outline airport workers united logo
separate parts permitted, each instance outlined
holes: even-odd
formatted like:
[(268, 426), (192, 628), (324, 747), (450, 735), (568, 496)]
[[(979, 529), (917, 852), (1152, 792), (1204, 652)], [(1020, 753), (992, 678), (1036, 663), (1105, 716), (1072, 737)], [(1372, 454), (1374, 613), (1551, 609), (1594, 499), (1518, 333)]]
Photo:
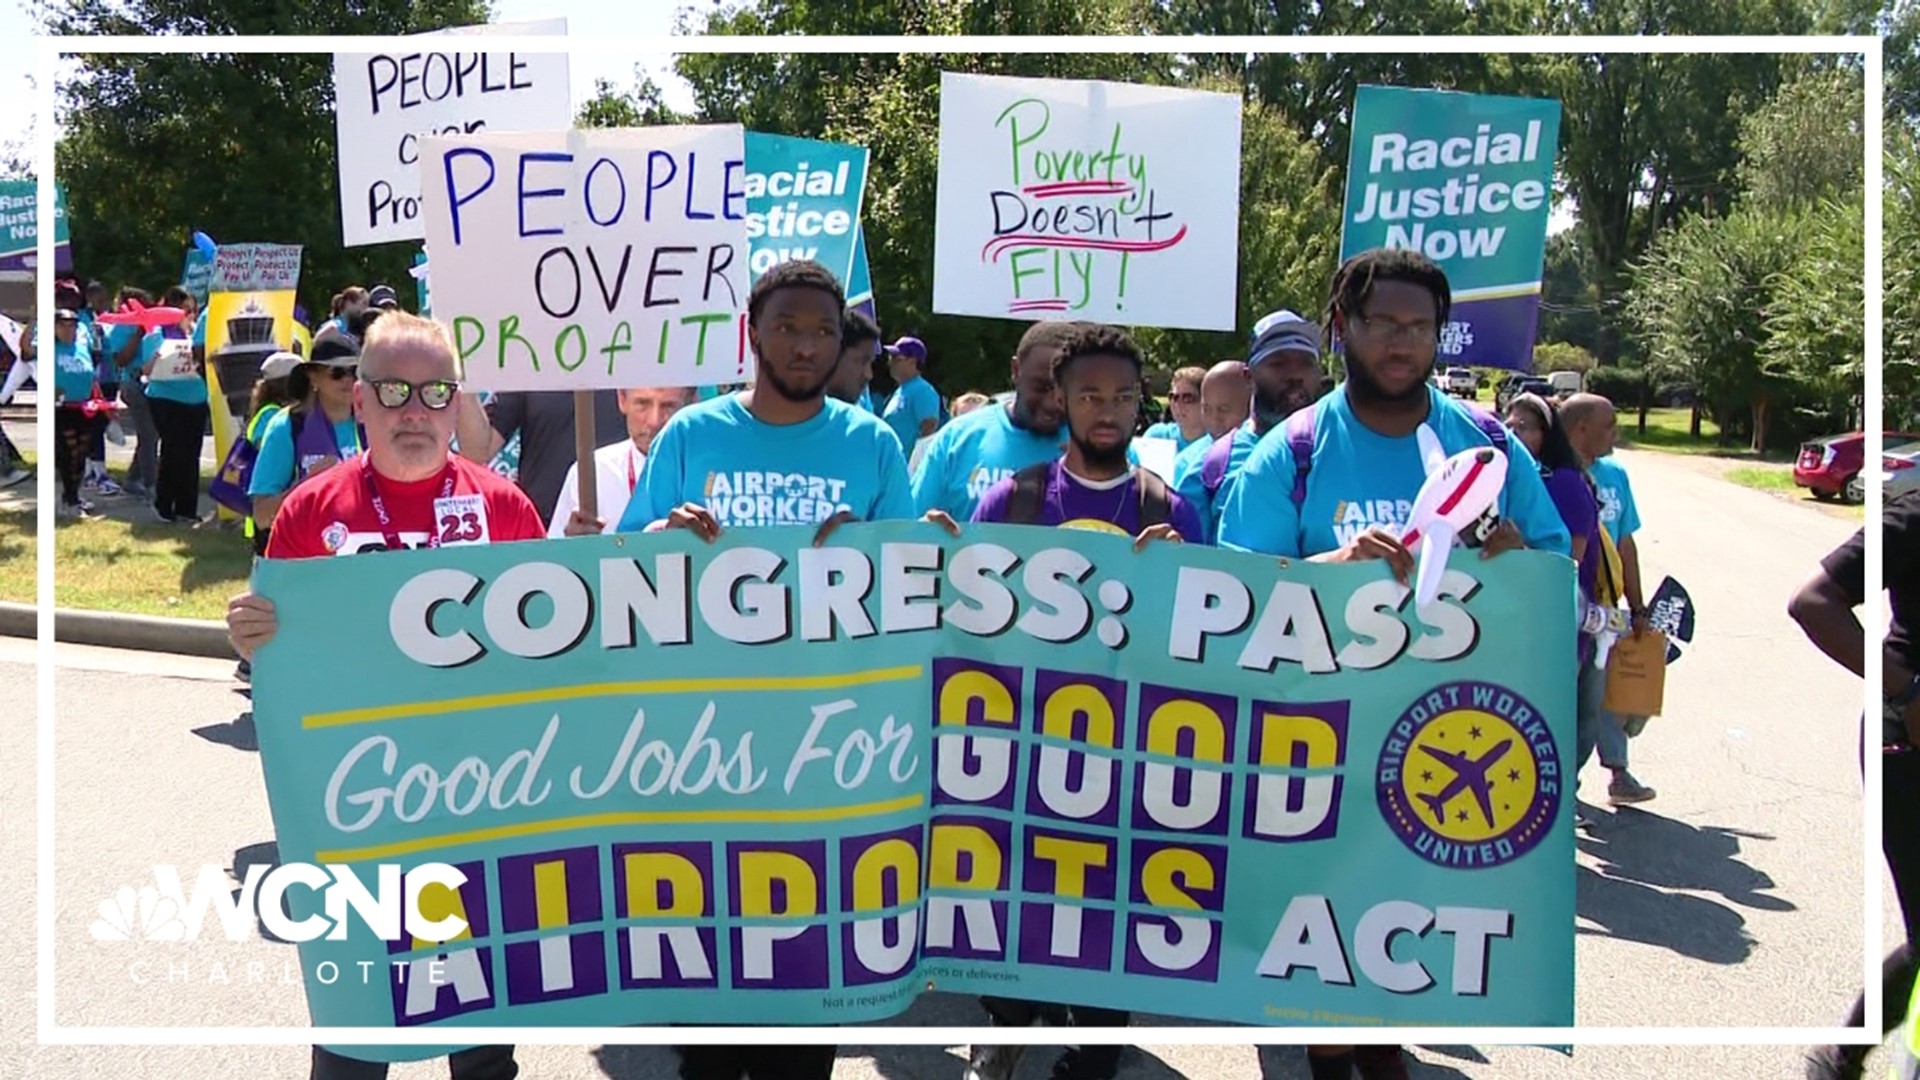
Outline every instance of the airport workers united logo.
[(1428, 861), (1447, 868), (1480, 869), (1505, 865), (1525, 855), (1548, 833), (1557, 817), (1561, 796), (1559, 757), (1544, 716), (1519, 694), (1490, 682), (1464, 681), (1437, 686), (1413, 703), (1395, 722), (1383, 746), (1376, 772), (1378, 805), (1388, 824), (1411, 850)]

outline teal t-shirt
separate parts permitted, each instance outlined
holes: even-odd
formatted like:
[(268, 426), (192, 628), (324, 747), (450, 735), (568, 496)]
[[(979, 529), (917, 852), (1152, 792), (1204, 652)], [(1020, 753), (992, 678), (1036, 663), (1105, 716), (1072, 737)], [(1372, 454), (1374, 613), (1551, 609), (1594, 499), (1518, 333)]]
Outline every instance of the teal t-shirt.
[[(292, 488), (298, 476), (295, 448), (294, 411), (282, 408), (267, 421), (260, 437), (255, 461), (248, 488), (248, 495), (255, 498), (279, 495)], [(357, 422), (351, 414), (347, 418), (333, 423), (333, 434), (343, 461), (362, 453)]]
[(875, 413), (875, 409), (873, 404), (870, 387), (863, 387), (859, 403), (860, 407), (865, 411), (871, 414)]
[(1600, 520), (1616, 543), (1637, 532), (1641, 525), (1627, 473), (1615, 459), (1610, 456), (1596, 459), (1588, 469), (1595, 486), (1600, 508)]
[(929, 443), (911, 482), (916, 515), (940, 508), (961, 523), (969, 520), (981, 496), (996, 484), (1024, 468), (1061, 457), (1069, 437), (1064, 427), (1049, 437), (1013, 425), (1008, 407), (998, 403), (970, 412), (939, 430)]
[(1190, 440), (1185, 438), (1179, 425), (1173, 422), (1161, 422), (1149, 426), (1141, 437), (1167, 439), (1176, 442), (1176, 453), (1184, 452), (1192, 446), (1210, 444), (1213, 438), (1203, 430), (1199, 436)]
[(83, 328), (72, 343), (55, 342), (55, 388), (64, 404), (77, 405), (91, 398), (96, 375), (91, 343), (88, 335)]
[(1213, 441), (1196, 442), (1178, 455), (1175, 465), (1173, 485), (1177, 494), (1194, 507), (1201, 519), (1206, 543), (1215, 544), (1218, 540), (1220, 516), (1229, 494), (1246, 462), (1261, 439), (1248, 421), (1232, 433), (1227, 468), (1216, 491), (1208, 492), (1204, 479), (1204, 462), (1214, 447)]
[(941, 404), (938, 393), (924, 377), (915, 376), (900, 385), (889, 399), (881, 418), (894, 430), (900, 445), (909, 453), (920, 438), (920, 427), (923, 421), (932, 420), (938, 422), (941, 412)]
[[(187, 405), (206, 405), (209, 399), (206, 380), (203, 374), (200, 378), (149, 381), (146, 385), (146, 396), (151, 399), (159, 399)], [(142, 337), (137, 364), (144, 366), (156, 354), (167, 339), (161, 330), (154, 330)]]
[[(1231, 492), (1224, 493), (1219, 529), (1219, 546), (1269, 555), (1307, 557), (1335, 550), (1375, 525), (1394, 531), (1403, 527), (1426, 476), (1416, 434), (1391, 439), (1369, 430), (1353, 416), (1344, 387), (1316, 403), (1314, 456), (1302, 508), (1296, 510), (1291, 498), (1296, 469), (1283, 426), (1261, 440), (1248, 457)], [(1545, 487), (1536, 461), (1516, 436), (1507, 438), (1507, 476), (1499, 501), (1499, 512), (1517, 526), (1528, 547), (1571, 556), (1570, 536)], [(1448, 455), (1490, 443), (1464, 406), (1429, 386), (1430, 412), (1427, 422)]]
[(676, 413), (654, 438), (639, 486), (618, 525), (620, 531), (640, 531), (684, 503), (704, 504), (723, 528), (819, 524), (844, 509), (861, 521), (910, 519), (914, 515), (905, 462), (897, 440), (880, 420), (848, 404), (827, 398), (819, 415), (795, 425), (771, 425), (752, 416), (737, 393), (689, 406)]
[[(141, 337), (141, 330), (137, 325), (123, 324), (106, 327), (103, 337), (106, 355), (103, 359), (103, 363), (112, 361), (128, 343)], [(129, 366), (117, 369), (116, 380), (131, 377), (130, 368), (138, 364), (142, 352), (136, 348), (128, 362)]]

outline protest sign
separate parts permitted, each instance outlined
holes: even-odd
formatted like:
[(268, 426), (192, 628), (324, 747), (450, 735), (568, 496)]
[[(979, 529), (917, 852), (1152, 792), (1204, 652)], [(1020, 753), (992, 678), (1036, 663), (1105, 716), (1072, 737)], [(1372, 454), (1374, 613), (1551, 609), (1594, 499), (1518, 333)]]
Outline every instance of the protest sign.
[(1454, 299), (1450, 319), (1440, 332), (1438, 362), (1531, 370), (1560, 116), (1558, 101), (1361, 85), (1356, 94), (1342, 230), (1341, 259), (1379, 246), (1422, 250), (1446, 272)]
[(1216, 330), (1235, 329), (1241, 100), (1235, 95), (1117, 83), (966, 75), (942, 72), (934, 289), (935, 312), (1019, 319), (1071, 318), (1131, 325)]
[[(0, 180), (0, 272), (30, 272), (37, 268), (37, 183), (32, 180)], [(55, 183), (55, 222), (54, 231), (55, 273), (68, 273), (72, 268), (64, 187)]]
[(735, 124), (429, 138), (423, 141), (423, 209), (437, 318), (450, 326), (472, 387), (495, 390), (565, 390), (702, 385), (743, 381), (751, 368), (745, 341), (748, 265), (743, 129)]
[[(974, 525), (959, 539), (921, 522), (846, 526), (816, 549), (811, 529), (730, 530), (710, 545), (683, 531), (385, 553), (380, 557), (261, 563), (255, 586), (288, 616), (255, 661), (256, 724), (281, 861), (391, 868), (395, 876), (446, 863), (466, 877), (420, 898), (424, 918), (465, 920), (432, 940), (408, 932), (391, 941), (348, 915), (339, 936), (299, 945), (313, 1022), (324, 1025), (466, 1025), (864, 1023), (899, 1014), (928, 987), (1263, 1024), (1562, 1025), (1573, 1021), (1573, 566), (1545, 553), (1457, 554), (1439, 601), (1416, 614), (1382, 565), (1289, 563), (1193, 545), (1154, 544), (1137, 554), (1126, 535)], [(714, 498), (762, 498), (779, 473), (715, 478)], [(341, 530), (342, 552), (378, 549), (382, 538)], [(318, 914), (313, 894), (288, 893), (292, 918)]]
[[(296, 338), (294, 312), (303, 248), (299, 245), (246, 243), (220, 245), (215, 252), (208, 283), (204, 355), (216, 459), (224, 462), (245, 419), (245, 400), (258, 376), (260, 363), (274, 351), (290, 348)], [(222, 518), (235, 516), (224, 506), (217, 509)]]
[(867, 251), (863, 228), (857, 228), (852, 264), (846, 284), (847, 299), (850, 307), (860, 310), (869, 318), (878, 321)]
[(186, 250), (181, 280), (182, 287), (191, 295), (198, 306), (204, 308), (208, 300), (214, 268), (214, 256), (198, 248), (190, 247)]
[[(423, 51), (441, 43), (434, 38), (471, 34), (566, 36), (565, 18), (483, 25), (419, 35), (421, 51), (403, 54), (335, 54), (333, 67), (343, 241), (347, 247), (421, 238), (421, 139), (427, 135), (565, 129), (573, 122), (567, 53), (563, 51), (539, 54)], [(446, 42), (442, 47), (456, 50), (458, 42)]]
[(751, 280), (756, 280), (775, 265), (790, 260), (815, 260), (828, 268), (846, 289), (851, 280), (869, 152), (863, 147), (746, 131), (744, 138), (746, 161), (743, 187), (746, 198)]

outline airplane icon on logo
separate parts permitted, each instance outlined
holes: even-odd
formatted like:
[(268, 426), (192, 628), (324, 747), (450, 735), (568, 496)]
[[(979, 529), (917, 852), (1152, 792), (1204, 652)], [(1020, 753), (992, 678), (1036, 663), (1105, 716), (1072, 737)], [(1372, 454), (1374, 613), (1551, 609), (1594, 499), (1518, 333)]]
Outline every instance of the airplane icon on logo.
[(1433, 814), (1436, 824), (1445, 824), (1445, 806), (1464, 790), (1471, 790), (1489, 827), (1494, 825), (1487, 772), (1511, 749), (1513, 738), (1507, 738), (1499, 742), (1480, 758), (1471, 760), (1465, 753), (1457, 754), (1423, 745), (1419, 747), (1420, 751), (1435, 759), (1453, 771), (1454, 777), (1438, 795), (1421, 794), (1417, 796)]

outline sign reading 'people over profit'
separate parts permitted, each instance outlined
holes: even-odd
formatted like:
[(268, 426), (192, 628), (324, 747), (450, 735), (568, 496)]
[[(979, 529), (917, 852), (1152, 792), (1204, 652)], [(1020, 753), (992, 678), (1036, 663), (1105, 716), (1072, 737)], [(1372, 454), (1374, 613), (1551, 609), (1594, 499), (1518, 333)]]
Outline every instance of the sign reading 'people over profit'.
[(968, 75), (942, 72), (933, 310), (942, 313), (1021, 319), (1069, 318), (1138, 326), (1233, 330), (1236, 317), (1241, 99), (1235, 95), (1117, 83)]
[(1342, 234), (1342, 259), (1379, 246), (1421, 250), (1447, 273), (1454, 305), (1449, 321), (1438, 329), (1440, 362), (1529, 370), (1536, 327), (1561, 109), (1557, 101), (1362, 85), (1356, 95)]
[(450, 326), (470, 384), (479, 390), (516, 391), (709, 385), (744, 381), (749, 370), (745, 315), (749, 274), (744, 132), (737, 124), (436, 137), (423, 140), (423, 210), (436, 318)]
[[(1417, 610), (1382, 565), (1313, 565), (1067, 530), (975, 525), (958, 539), (922, 522), (847, 526), (817, 548), (810, 527), (730, 531), (711, 544), (680, 531), (261, 564), (257, 587), (291, 618), (255, 660), (259, 738), (281, 860), (355, 867), (361, 880), (451, 865), (464, 879), (419, 893), (424, 918), (461, 920), (455, 937), (382, 939), (351, 919), (299, 946), (315, 1024), (459, 1028), (472, 1025), (864, 1023), (900, 1014), (923, 989), (999, 994), (1258, 1024), (1561, 1025), (1573, 1021), (1573, 567), (1544, 553), (1458, 554), (1436, 602)], [(292, 892), (292, 918), (324, 917), (313, 894)], [(778, 471), (751, 478), (780, 498)]]
[(564, 51), (538, 54), (436, 51), (458, 47), (445, 39), (474, 33), (565, 37), (565, 18), (516, 23), (488, 24), (418, 35), (419, 50), (398, 54), (336, 54), (333, 62), (343, 242), (349, 247), (421, 238), (420, 139), (429, 135), (564, 129), (572, 123), (568, 57)]

